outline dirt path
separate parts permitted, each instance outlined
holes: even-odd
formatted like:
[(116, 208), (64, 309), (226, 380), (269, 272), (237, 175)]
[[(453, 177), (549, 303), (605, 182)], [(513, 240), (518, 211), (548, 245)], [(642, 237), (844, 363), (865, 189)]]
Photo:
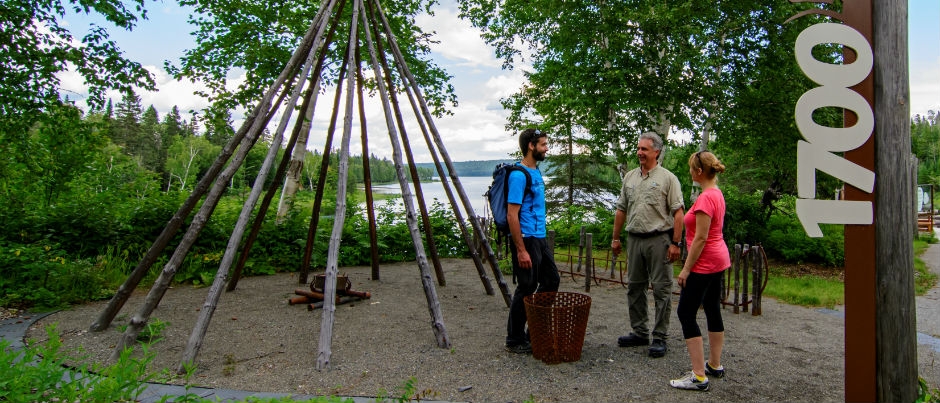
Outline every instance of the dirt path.
[[(674, 390), (666, 383), (690, 368), (676, 317), (672, 314), (668, 355), (654, 360), (642, 348), (618, 348), (615, 339), (628, 331), (625, 290), (621, 285), (594, 285), (591, 289), (592, 305), (581, 361), (548, 366), (530, 356), (512, 355), (502, 350), (507, 309), (500, 295), (488, 296), (470, 259), (444, 260), (447, 287), (436, 287), (452, 348), (437, 348), (430, 324), (431, 316), (414, 262), (382, 266), (382, 281), (369, 281), (369, 267), (343, 268), (356, 290), (372, 292), (372, 299), (336, 307), (330, 371), (315, 370), (321, 313), (286, 304), (298, 285), (295, 276), (287, 274), (242, 279), (237, 291), (223, 295), (198, 358), (198, 369), (192, 381), (198, 385), (257, 391), (354, 396), (377, 396), (396, 389), (412, 376), (423, 399), (458, 401), (617, 401), (802, 401), (843, 402), (843, 320), (837, 312), (826, 312), (764, 300), (762, 317), (724, 311), (727, 336), (724, 363), (729, 375), (715, 382), (709, 394)], [(28, 337), (43, 340), (43, 327), (57, 322), (67, 347), (82, 347), (92, 360), (105, 360), (120, 334), (115, 327), (126, 323), (128, 316), (139, 308), (146, 290), (139, 291), (125, 307), (112, 328), (98, 334), (85, 331), (106, 302), (85, 305), (44, 318), (29, 330)], [(169, 290), (153, 317), (169, 323), (161, 340), (150, 349), (157, 354), (151, 366), (156, 371), (176, 368), (207, 290), (183, 287)], [(921, 371), (926, 377), (940, 374), (940, 352), (920, 354)], [(583, 292), (583, 279), (564, 278), (561, 291)]]

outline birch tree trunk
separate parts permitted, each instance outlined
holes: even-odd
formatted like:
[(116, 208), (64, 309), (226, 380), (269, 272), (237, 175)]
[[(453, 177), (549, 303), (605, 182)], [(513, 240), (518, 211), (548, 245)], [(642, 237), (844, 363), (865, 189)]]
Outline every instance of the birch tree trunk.
[[(276, 215), (276, 224), (281, 224), (292, 206), (293, 200), (296, 193), (300, 187), (300, 181), (303, 171), (304, 159), (308, 151), (306, 147), (311, 132), (310, 127), (310, 119), (303, 121), (307, 129), (301, 131), (307, 134), (300, 137), (296, 146), (293, 150), (283, 186)], [(313, 90), (313, 95), (311, 106), (315, 106), (320, 87), (320, 83), (318, 79)], [(312, 120), (313, 110), (309, 114)]]

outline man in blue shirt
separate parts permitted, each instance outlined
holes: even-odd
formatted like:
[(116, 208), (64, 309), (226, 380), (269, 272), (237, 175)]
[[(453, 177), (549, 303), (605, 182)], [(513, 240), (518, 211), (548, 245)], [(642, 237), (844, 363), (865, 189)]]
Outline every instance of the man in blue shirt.
[(520, 148), (524, 156), (519, 165), (528, 171), (531, 181), (529, 191), (525, 191), (526, 175), (519, 171), (512, 171), (509, 176), (507, 198), (508, 205), (507, 220), (512, 241), (511, 251), (513, 274), (517, 282), (517, 286), (511, 301), (507, 327), (506, 350), (512, 353), (522, 354), (531, 353), (531, 346), (525, 326), (527, 320), (523, 298), (536, 292), (556, 292), (560, 282), (560, 277), (546, 239), (545, 183), (536, 163), (543, 161), (548, 150), (547, 134), (537, 129), (528, 128), (519, 135)]

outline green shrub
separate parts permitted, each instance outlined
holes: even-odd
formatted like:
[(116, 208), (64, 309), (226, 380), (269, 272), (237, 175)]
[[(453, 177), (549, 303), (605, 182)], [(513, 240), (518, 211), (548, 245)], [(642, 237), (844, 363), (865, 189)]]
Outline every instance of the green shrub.
[(563, 213), (549, 218), (547, 224), (548, 230), (555, 231), (555, 245), (578, 245), (580, 241), (581, 226), (585, 227), (583, 232), (592, 234), (592, 244), (597, 247), (601, 246), (606, 247), (611, 243), (614, 215), (614, 211), (602, 206), (592, 210), (581, 206), (567, 206)]
[(116, 285), (107, 281), (101, 269), (85, 259), (72, 259), (57, 245), (43, 242), (32, 244), (11, 243), (0, 241), (0, 305), (43, 310), (52, 309), (109, 297)]
[[(61, 339), (54, 325), (46, 328), (48, 340), (44, 345), (33, 342), (22, 350), (14, 350), (8, 341), (0, 339), (0, 402), (18, 403), (47, 402), (123, 402), (138, 401), (148, 382), (155, 376), (147, 374), (147, 367), (155, 356), (144, 343), (142, 358), (134, 358), (133, 349), (125, 349), (114, 364), (106, 365), (89, 365), (81, 362), (82, 358), (73, 358), (63, 351)], [(295, 400), (289, 397), (260, 398), (250, 397), (238, 402), (253, 403), (350, 403), (353, 399), (330, 396), (303, 400)], [(160, 401), (200, 403), (211, 403), (217, 401), (203, 398), (191, 392), (178, 396), (165, 395)], [(412, 378), (405, 386), (413, 386), (402, 390), (402, 401), (409, 401), (407, 395), (420, 399), (432, 395), (427, 392), (417, 392)], [(75, 366), (67, 366), (66, 362), (80, 362)]]
[(810, 238), (806, 234), (796, 215), (791, 213), (795, 208), (795, 198), (791, 196), (783, 196), (781, 200), (783, 205), (780, 212), (773, 214), (768, 221), (766, 238), (763, 245), (768, 254), (788, 262), (811, 262), (833, 267), (840, 267), (844, 265), (844, 229), (842, 225), (820, 224), (824, 237), (818, 238)]
[(114, 364), (107, 366), (96, 366), (90, 368), (86, 365), (70, 368), (65, 365), (68, 358), (61, 348), (61, 339), (54, 325), (47, 328), (48, 341), (44, 344), (33, 343), (31, 347), (18, 351), (13, 350), (7, 341), (0, 341), (0, 401), (15, 403), (22, 402), (53, 401), (73, 402), (77, 401), (100, 402), (135, 401), (144, 389), (143, 381), (148, 379), (144, 374), (146, 366), (154, 356), (145, 350), (143, 359), (138, 360), (131, 357), (132, 349), (126, 349)]
[(915, 403), (935, 403), (940, 402), (940, 389), (934, 388), (932, 389), (925, 379), (919, 376), (918, 381), (918, 397)]
[(761, 204), (762, 192), (742, 193), (737, 188), (727, 185), (720, 186), (726, 202), (726, 210), (723, 233), (726, 243), (731, 245), (738, 244), (757, 244), (763, 242), (767, 236), (766, 216)]

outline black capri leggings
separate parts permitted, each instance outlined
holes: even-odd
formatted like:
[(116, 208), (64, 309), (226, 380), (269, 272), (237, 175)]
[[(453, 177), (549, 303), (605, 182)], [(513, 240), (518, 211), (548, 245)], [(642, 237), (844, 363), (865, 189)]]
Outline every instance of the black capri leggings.
[(704, 308), (708, 332), (723, 332), (724, 328), (720, 308), (720, 292), (722, 271), (717, 273), (703, 274), (692, 272), (686, 280), (685, 285), (680, 294), (677, 310), (677, 315), (681, 325), (684, 339), (688, 339), (703, 336), (695, 318), (700, 305)]

